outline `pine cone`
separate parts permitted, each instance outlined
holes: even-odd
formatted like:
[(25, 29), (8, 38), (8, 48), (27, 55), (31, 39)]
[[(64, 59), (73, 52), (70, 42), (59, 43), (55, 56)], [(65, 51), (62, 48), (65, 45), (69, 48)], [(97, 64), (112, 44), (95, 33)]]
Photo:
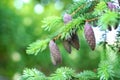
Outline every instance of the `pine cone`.
[(111, 11), (117, 8), (116, 7), (112, 2), (111, 2), (107, 2), (108, 7)]
[(85, 24), (84, 30), (85, 36), (85, 37), (91, 49), (94, 50), (96, 45), (95, 36), (94, 37), (94, 32), (91, 26), (87, 21)]
[(76, 33), (73, 33), (71, 37), (71, 38), (70, 42), (72, 46), (78, 50), (79, 50), (80, 46), (79, 43), (79, 39)]
[(49, 43), (50, 54), (52, 63), (55, 65), (57, 65), (57, 64), (62, 62), (62, 57), (61, 57), (59, 49), (55, 42), (54, 42), (52, 39)]
[(71, 21), (72, 20), (72, 16), (69, 14), (65, 13), (63, 17), (63, 20), (65, 24)]
[(64, 40), (63, 43), (64, 48), (70, 53), (71, 53), (71, 45), (69, 40)]

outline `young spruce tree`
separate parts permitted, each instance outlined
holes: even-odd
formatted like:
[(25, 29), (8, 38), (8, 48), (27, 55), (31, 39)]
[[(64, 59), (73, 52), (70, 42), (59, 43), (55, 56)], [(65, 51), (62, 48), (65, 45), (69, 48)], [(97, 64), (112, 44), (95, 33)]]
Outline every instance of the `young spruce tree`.
[[(56, 65), (62, 62), (62, 58), (61, 53), (58, 47), (56, 42), (57, 40), (61, 40), (63, 44), (63, 46), (69, 54), (72, 50), (71, 46), (72, 47), (79, 51), (81, 45), (80, 45), (78, 36), (80, 35), (77, 33), (79, 30), (83, 30), (83, 33), (90, 48), (94, 51), (97, 45), (98, 46), (102, 46), (104, 51), (105, 52), (101, 53), (101, 59), (96, 72), (95, 72), (88, 70), (84, 70), (83, 72), (77, 73), (72, 69), (67, 67), (63, 67), (59, 68), (52, 74), (48, 77), (46, 76), (41, 72), (36, 69), (26, 69), (23, 71), (23, 75), (21, 76), (21, 80), (120, 80), (120, 32), (118, 31), (116, 36), (116, 40), (113, 44), (109, 44), (107, 40), (107, 35), (106, 37), (107, 32), (118, 29), (120, 21), (120, 9), (119, 4), (120, 6), (120, 0), (118, 0), (118, 1), (117, 5), (116, 2), (109, 0), (81, 0), (78, 2), (76, 2), (72, 4), (71, 5), (66, 11), (66, 13), (62, 16), (56, 17), (58, 16), (51, 16), (46, 18), (42, 21), (43, 23), (43, 27), (42, 25), (43, 30), (52, 32), (48, 38), (44, 40), (39, 40), (29, 45), (29, 46), (26, 51), (28, 55), (29, 54), (32, 54), (37, 55), (38, 53), (44, 51), (49, 45), (51, 60), (54, 65)], [(103, 31), (105, 31), (104, 36), (104, 40), (97, 44), (96, 43), (95, 33), (94, 32), (93, 27), (98, 27)]]

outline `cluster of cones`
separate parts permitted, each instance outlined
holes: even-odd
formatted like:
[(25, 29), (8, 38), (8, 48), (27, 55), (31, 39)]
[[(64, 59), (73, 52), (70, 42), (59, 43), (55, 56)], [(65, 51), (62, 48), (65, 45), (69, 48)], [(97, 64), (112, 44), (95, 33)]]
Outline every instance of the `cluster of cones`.
[[(50, 54), (52, 63), (55, 65), (56, 65), (62, 62), (62, 58), (60, 52), (60, 51), (56, 43), (55, 44), (55, 40), (51, 40), (49, 43)], [(75, 32), (71, 35), (72, 36), (68, 38), (63, 40), (63, 45), (67, 52), (70, 53), (71, 53), (72, 49), (71, 51), (71, 47), (73, 47), (78, 50), (79, 50), (80, 47), (79, 40), (78, 36), (76, 32)], [(90, 22), (86, 22), (84, 28), (85, 37), (91, 49), (94, 50), (96, 45), (96, 43), (94, 33), (92, 28), (90, 24), (88, 23)], [(65, 14), (63, 18), (65, 24), (66, 24), (70, 21), (72, 20), (71, 15), (67, 14)]]

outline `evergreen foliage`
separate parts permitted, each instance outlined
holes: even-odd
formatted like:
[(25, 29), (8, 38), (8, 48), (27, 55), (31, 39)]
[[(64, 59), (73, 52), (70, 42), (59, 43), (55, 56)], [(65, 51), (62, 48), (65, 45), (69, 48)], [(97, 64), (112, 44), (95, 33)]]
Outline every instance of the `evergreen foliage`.
[(40, 50), (41, 52), (45, 50), (48, 44), (49, 40), (50, 39), (45, 39), (47, 40), (39, 40), (29, 45), (28, 49), (27, 49), (26, 53), (31, 54), (37, 55)]
[(76, 74), (74, 70), (70, 68), (66, 67), (60, 67), (62, 68), (58, 68), (55, 72), (55, 73), (52, 74), (48, 77), (43, 74), (43, 73), (38, 70), (34, 69), (26, 69), (23, 71), (23, 75), (21, 76), (20, 80), (89, 80), (98, 79), (97, 74), (95, 72), (86, 70), (86, 71), (81, 72)]
[[(110, 0), (88, 0), (81, 0), (78, 2), (73, 3), (69, 9), (65, 11), (67, 12), (66, 13), (72, 16), (72, 20), (65, 24), (63, 19), (65, 18), (63, 17), (50, 17), (46, 18), (41, 22), (43, 22), (43, 26), (42, 27), (45, 31), (50, 33), (47, 39), (45, 40), (40, 40), (31, 44), (30, 45), (27, 49), (27, 53), (30, 54), (37, 54), (40, 52), (44, 51), (47, 47), (50, 40), (54, 40), (55, 41), (60, 39), (61, 41), (66, 40), (71, 40), (72, 35), (78, 31), (83, 31), (82, 27), (83, 29), (86, 21), (87, 22), (91, 23), (95, 21), (95, 22), (97, 25), (97, 27), (101, 26), (101, 29), (105, 30), (103, 31), (108, 31), (108, 25), (115, 27), (116, 23), (118, 23), (117, 27), (119, 24), (120, 17), (119, 6), (118, 8), (114, 8), (114, 10), (112, 10), (108, 7), (107, 3), (109, 2), (114, 3)], [(120, 76), (120, 66), (119, 68), (120, 63), (120, 59), (119, 55), (120, 51), (119, 52), (120, 47), (116, 46), (116, 50), (113, 50), (114, 44), (118, 44), (118, 42), (116, 42), (112, 45), (110, 45), (107, 43), (106, 42), (106, 37), (103, 38), (105, 38), (104, 41), (100, 42), (103, 44), (101, 45), (96, 45), (98, 46), (102, 46), (103, 48), (103, 53), (101, 53), (101, 60), (98, 67), (97, 72), (87, 71), (80, 72), (79, 74), (76, 74), (74, 70), (71, 69), (66, 67), (60, 68), (57, 69), (54, 74), (50, 75), (50, 77), (46, 77), (37, 70), (33, 69), (27, 69), (24, 71), (23, 78), (22, 80), (28, 80), (30, 76), (31, 80), (44, 80), (46, 79), (51, 80), (93, 80), (91, 79), (100, 80), (111, 80), (120, 79), (119, 74)], [(88, 44), (91, 45), (91, 44), (89, 41), (92, 39), (88, 37), (87, 38)], [(94, 36), (94, 32), (90, 35)], [(88, 34), (84, 36), (89, 36), (89, 34)], [(89, 32), (91, 31), (87, 31), (84, 33)], [(95, 43), (95, 41), (91, 43)], [(88, 30), (92, 30), (92, 27), (91, 29)], [(118, 39), (117, 37), (116, 40)], [(26, 79), (27, 78), (28, 76), (28, 79)], [(35, 72), (35, 76), (34, 74)], [(46, 78), (44, 79), (42, 78)], [(25, 78), (24, 77), (25, 75)]]
[(80, 79), (78, 80), (85, 80), (98, 79), (97, 74), (95, 72), (86, 70), (82, 72), (81, 72), (75, 76), (78, 78)]
[(75, 71), (73, 69), (65, 67), (64, 68), (62, 67), (63, 68), (58, 68), (55, 72), (55, 73), (50, 75), (49, 79), (52, 80), (70, 80), (74, 77), (75, 73)]
[(45, 75), (41, 72), (35, 69), (25, 69), (23, 72), (23, 76), (19, 79), (22, 80), (47, 80)]

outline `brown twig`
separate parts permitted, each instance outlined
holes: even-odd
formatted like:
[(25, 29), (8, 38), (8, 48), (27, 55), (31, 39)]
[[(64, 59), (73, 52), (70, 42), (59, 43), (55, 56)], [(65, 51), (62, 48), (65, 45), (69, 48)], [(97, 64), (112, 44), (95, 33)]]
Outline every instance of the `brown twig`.
[(79, 7), (73, 12), (72, 12), (71, 16), (72, 16), (76, 13), (82, 8), (83, 8), (85, 4), (84, 4)]
[(59, 34), (53, 39), (54, 41), (60, 38), (61, 36), (61, 34)]
[(98, 17), (97, 17), (90, 19), (86, 20), (86, 22), (90, 22), (98, 19)]

